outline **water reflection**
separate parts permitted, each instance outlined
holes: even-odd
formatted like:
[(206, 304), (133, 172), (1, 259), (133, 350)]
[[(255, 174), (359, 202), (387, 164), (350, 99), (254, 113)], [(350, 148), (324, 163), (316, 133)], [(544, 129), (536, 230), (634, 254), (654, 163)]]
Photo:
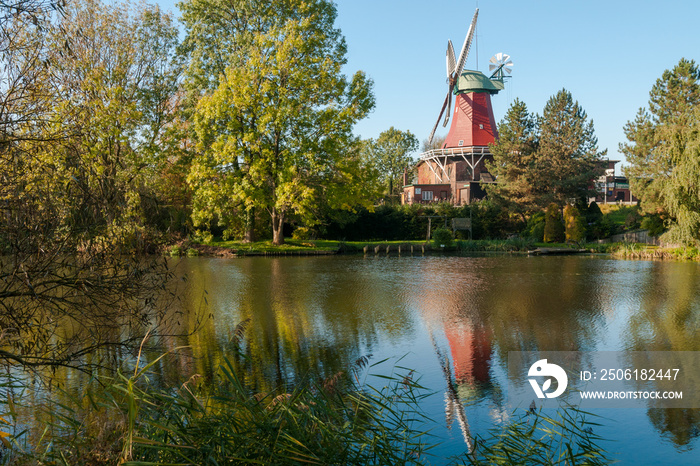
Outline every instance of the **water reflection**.
[[(647, 274), (639, 278), (644, 281), (644, 292), (640, 298), (638, 308), (632, 310), (629, 320), (629, 328), (623, 338), (626, 348), (638, 351), (700, 351), (700, 276), (697, 264), (690, 263), (686, 264), (655, 262)], [(700, 436), (700, 409), (658, 409), (650, 408), (647, 414), (655, 427), (677, 445), (682, 447), (687, 445)], [(679, 353), (672, 353), (677, 355), (672, 366), (679, 369), (685, 376), (690, 378), (692, 387), (700, 387), (700, 371)], [(655, 383), (658, 390), (673, 390), (678, 388), (670, 380), (660, 380)], [(700, 404), (700, 393), (695, 393), (695, 402)]]
[[(197, 258), (181, 259), (180, 269), (188, 276), (189, 290), (182, 298), (183, 330), (203, 326), (204, 332), (166, 342), (168, 348), (189, 344), (192, 351), (162, 365), (163, 382), (197, 373), (210, 378), (226, 355), (247, 372), (247, 384), (260, 391), (306, 379), (322, 379), (349, 368), (358, 357), (372, 353), (381, 357), (413, 352), (403, 364), (441, 379), (429, 381), (446, 394), (441, 409), (463, 429), (483, 429), (469, 420), (469, 413), (486, 405), (489, 419), (504, 419), (508, 414), (502, 389), (508, 378), (521, 376), (506, 373), (508, 351), (578, 351), (613, 350), (700, 351), (700, 292), (698, 264), (618, 261), (576, 257), (422, 257), (418, 255), (397, 257), (246, 258), (237, 260)], [(661, 447), (652, 429), (687, 449), (698, 442), (699, 410), (648, 410), (649, 430), (636, 439), (632, 448)], [(241, 355), (231, 346), (236, 325), (248, 320)], [(682, 369), (697, 375), (694, 368)], [(467, 405), (466, 416), (459, 414)]]

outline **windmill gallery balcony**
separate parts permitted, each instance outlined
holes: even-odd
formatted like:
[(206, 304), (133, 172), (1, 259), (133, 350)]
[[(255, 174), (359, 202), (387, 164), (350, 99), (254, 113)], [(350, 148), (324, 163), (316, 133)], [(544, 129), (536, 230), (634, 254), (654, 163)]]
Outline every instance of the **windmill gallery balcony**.
[(408, 175), (405, 176), (402, 197), (402, 204), (440, 202), (450, 201), (456, 205), (468, 204), (485, 196), (482, 184), (495, 182), (485, 166), (485, 161), (492, 158), (488, 146), (468, 146), (464, 147), (437, 149), (431, 150), (420, 155), (420, 159), (416, 167), (416, 183), (408, 184)]

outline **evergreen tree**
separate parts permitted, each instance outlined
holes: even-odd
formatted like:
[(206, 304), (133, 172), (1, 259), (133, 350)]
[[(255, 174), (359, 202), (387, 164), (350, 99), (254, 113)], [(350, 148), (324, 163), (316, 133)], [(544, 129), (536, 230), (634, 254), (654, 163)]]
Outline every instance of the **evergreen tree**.
[(577, 243), (583, 241), (585, 238), (585, 231), (586, 227), (584, 218), (576, 207), (569, 204), (565, 206), (563, 215), (565, 227), (565, 234), (566, 242), (572, 242)]
[(560, 207), (555, 203), (551, 203), (547, 208), (545, 214), (544, 243), (563, 242), (565, 238), (565, 230)]
[(640, 108), (634, 121), (626, 123), (624, 130), (629, 143), (620, 143), (620, 150), (626, 157), (629, 164), (624, 173), (630, 178), (631, 189), (642, 199), (642, 206), (645, 211), (663, 215), (670, 214), (672, 224), (667, 239), (689, 244), (697, 242), (700, 238), (700, 112), (700, 70), (694, 61), (683, 59), (671, 70), (666, 70), (650, 90), (649, 109)]
[(593, 122), (588, 120), (587, 115), (578, 102), (574, 101), (570, 92), (563, 89), (548, 100), (545, 106), (540, 124), (539, 147), (537, 151), (537, 167), (540, 177), (548, 187), (549, 193), (543, 198), (562, 206), (573, 200), (577, 201), (586, 200), (592, 193), (592, 184), (598, 173), (599, 169), (596, 163), (608, 151), (598, 152), (597, 139), (594, 132)]
[(516, 98), (510, 107), (504, 119), (499, 125), (499, 139), (490, 148), (493, 158), (493, 162), (487, 162), (487, 167), (490, 173), (496, 177), (498, 183), (486, 185), (486, 189), (490, 197), (497, 202), (505, 206), (511, 211), (523, 215), (528, 212), (538, 210), (541, 197), (546, 191), (546, 181), (541, 177), (542, 173), (539, 169), (537, 152), (538, 144), (538, 137), (537, 116), (529, 113), (525, 103)]

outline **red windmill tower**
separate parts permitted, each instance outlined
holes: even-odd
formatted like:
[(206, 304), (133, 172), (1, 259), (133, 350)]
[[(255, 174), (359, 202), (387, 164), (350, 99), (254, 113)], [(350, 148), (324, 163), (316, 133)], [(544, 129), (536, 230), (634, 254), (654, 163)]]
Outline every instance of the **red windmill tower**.
[[(444, 113), (443, 127), (447, 125), (452, 115), (452, 123), (442, 147), (422, 153), (417, 166), (417, 183), (410, 185), (405, 182), (402, 203), (430, 202), (451, 200), (455, 205), (466, 204), (484, 197), (483, 184), (494, 181), (483, 163), (491, 157), (488, 145), (496, 141), (498, 135), (490, 97), (504, 88), (505, 75), (510, 74), (513, 64), (508, 55), (500, 53), (491, 58), (489, 68), (492, 75), (488, 77), (479, 71), (463, 70), (475, 32), (478, 13), (477, 9), (472, 20), (458, 59), (456, 59), (452, 42), (448, 41), (446, 57), (448, 91), (437, 121), (429, 137), (430, 143)], [(452, 95), (456, 95), (454, 109), (452, 109)]]

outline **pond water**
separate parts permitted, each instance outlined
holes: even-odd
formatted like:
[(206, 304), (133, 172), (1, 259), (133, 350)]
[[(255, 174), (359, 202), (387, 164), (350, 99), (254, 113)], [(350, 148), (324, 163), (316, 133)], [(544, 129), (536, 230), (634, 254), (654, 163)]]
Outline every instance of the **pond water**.
[[(168, 368), (175, 373), (213, 373), (222, 360), (237, 324), (247, 319), (246, 350), (254, 362), (248, 382), (259, 389), (307, 378), (317, 380), (347, 369), (361, 356), (371, 356), (371, 361), (389, 360), (372, 370), (390, 372), (395, 364), (416, 370), (421, 384), (436, 393), (422, 406), (435, 421), (431, 431), (442, 443), (434, 452), (437, 465), (446, 457), (466, 450), (458, 421), (449, 423), (449, 384), (463, 406), (472, 434), (483, 434), (513, 415), (506, 396), (508, 351), (567, 351), (700, 351), (700, 265), (693, 263), (614, 260), (604, 257), (532, 257), (505, 255), (457, 256), (365, 256), (317, 257), (182, 258), (176, 261), (176, 272), (187, 277), (187, 288), (182, 300), (183, 309), (198, 310), (180, 324), (194, 329), (196, 313), (201, 330), (188, 339), (194, 356), (190, 366)], [(602, 445), (622, 464), (700, 464), (700, 409), (600, 409), (593, 412), (604, 417), (596, 433), (609, 440)]]

